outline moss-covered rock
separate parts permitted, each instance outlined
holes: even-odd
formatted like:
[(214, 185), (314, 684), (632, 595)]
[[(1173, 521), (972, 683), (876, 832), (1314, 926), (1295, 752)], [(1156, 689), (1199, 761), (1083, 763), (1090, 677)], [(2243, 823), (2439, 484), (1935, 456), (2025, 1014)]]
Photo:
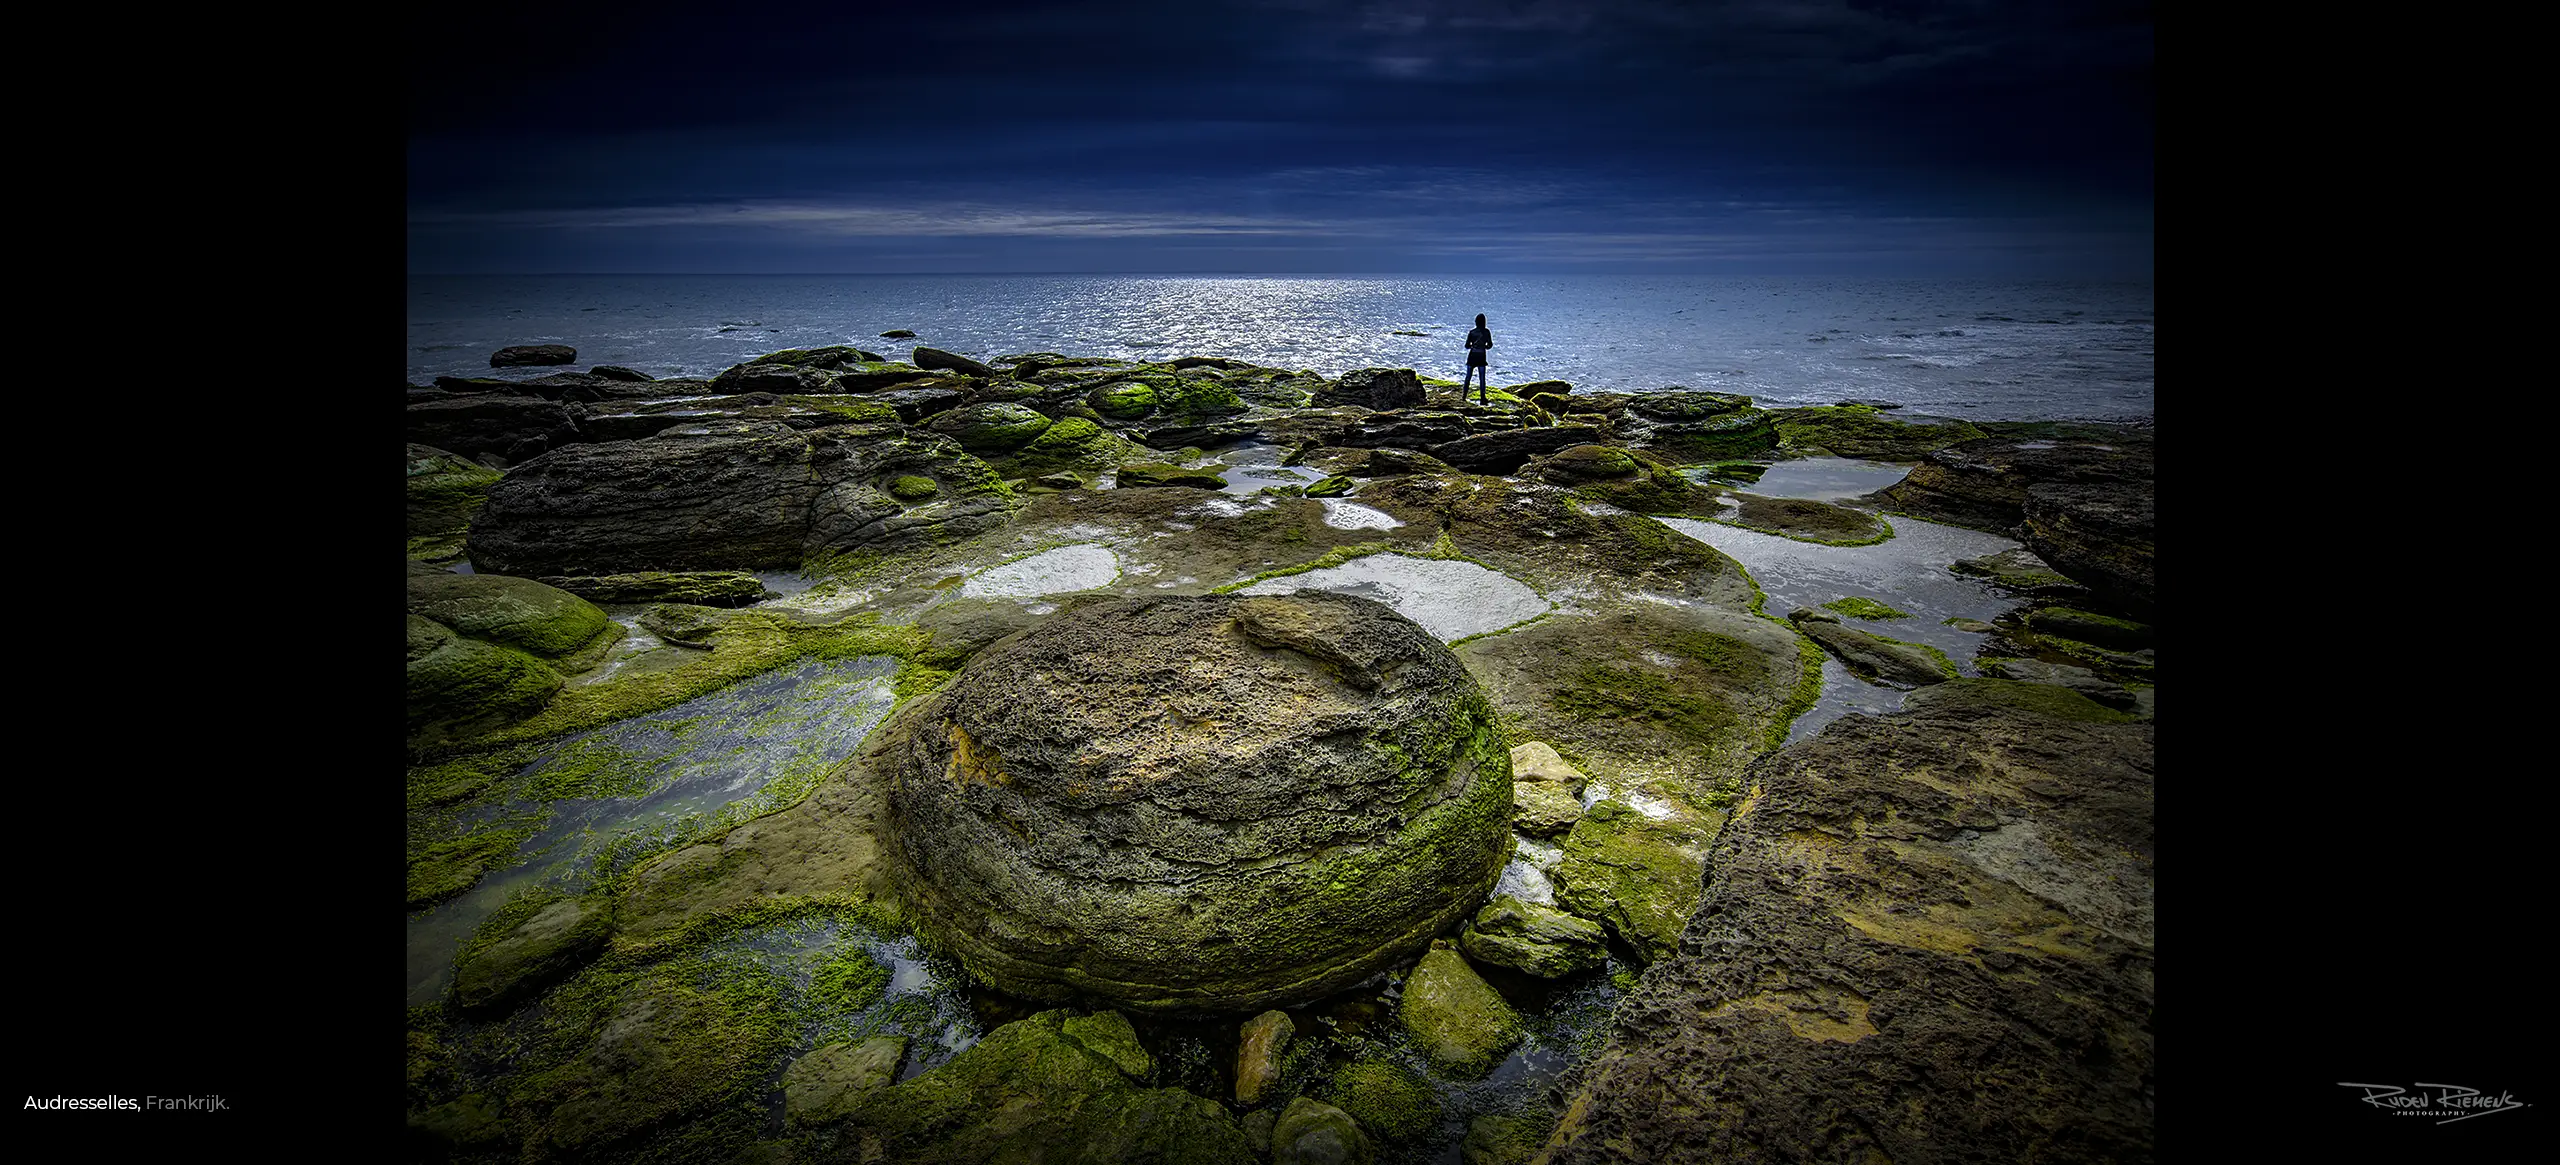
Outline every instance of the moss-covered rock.
[(905, 1036), (884, 1035), (853, 1042), (832, 1043), (813, 1050), (794, 1061), (781, 1078), (786, 1120), (794, 1124), (815, 1125), (842, 1119), (867, 1093), (894, 1085), (908, 1044)]
[(1549, 907), (1504, 895), (1481, 909), (1460, 938), (1460, 948), (1470, 960), (1506, 967), (1543, 978), (1558, 978), (1602, 965), (1607, 957), (1605, 933), (1599, 924)]
[(1955, 574), (1983, 578), (2009, 591), (2040, 595), (2075, 592), (2081, 589), (2067, 577), (2056, 571), (2024, 546), (2009, 550), (1953, 563), (1947, 568)]
[(1086, 397), (1088, 404), (1104, 417), (1116, 420), (1138, 420), (1151, 414), (1158, 408), (1158, 398), (1154, 385), (1141, 381), (1124, 381), (1096, 387)]
[(1119, 488), (1174, 487), (1221, 490), (1228, 484), (1223, 477), (1211, 471), (1190, 469), (1177, 465), (1158, 463), (1135, 463), (1120, 465), (1116, 481)]
[(1157, 402), (1157, 412), (1167, 418), (1201, 418), (1233, 415), (1247, 411), (1247, 407), (1232, 387), (1216, 377), (1186, 375), (1156, 381), (1153, 386)]
[(596, 603), (676, 603), (714, 607), (742, 607), (773, 597), (756, 575), (741, 571), (649, 571), (600, 576), (550, 576), (538, 581)]
[(406, 509), (407, 550), (409, 558), (436, 561), (458, 556), (472, 515), (486, 502), (488, 488), (504, 474), (447, 451), (413, 443), (407, 446)]
[(1094, 1050), (1064, 1030), (1071, 1012), (1051, 1010), (1001, 1026), (948, 1061), (901, 1084), (864, 1093), (849, 1105), (843, 1129), (853, 1159), (910, 1162), (923, 1165), (1044, 1162), (1053, 1165), (1230, 1165), (1252, 1157), (1241, 1128), (1221, 1105), (1175, 1088), (1140, 1089), (1110, 1057)]
[(969, 452), (982, 454), (1009, 451), (1028, 444), (1051, 426), (1051, 418), (1020, 404), (1005, 402), (972, 404), (940, 414), (928, 423), (928, 428), (951, 437)]
[(1581, 816), (1583, 808), (1578, 796), (1559, 782), (1514, 779), (1514, 829), (1534, 837), (1545, 837), (1563, 833)]
[(1459, 1149), (1463, 1165), (1528, 1165), (1544, 1147), (1547, 1135), (1554, 1125), (1552, 1120), (1502, 1115), (1485, 1115), (1473, 1120)]
[(917, 475), (901, 475), (892, 479), (886, 490), (890, 496), (901, 501), (913, 502), (933, 497), (940, 492), (940, 487), (932, 478)]
[(570, 592), (529, 579), (497, 575), (438, 572), (407, 576), (407, 612), (431, 619), (458, 634), (551, 660), (569, 659), (593, 646), (612, 624), (600, 608)]
[(1561, 856), (1551, 873), (1559, 905), (1572, 913), (1601, 922), (1646, 960), (1660, 959), (1675, 948), (1680, 931), (1699, 901), (1705, 850), (1724, 816), (1718, 811), (1699, 818), (1653, 818), (1621, 801), (1611, 799), (1595, 802), (1564, 839)]
[(1271, 1149), (1273, 1165), (1375, 1165), (1378, 1150), (1351, 1116), (1337, 1108), (1303, 1097), (1293, 1101), (1274, 1124)]
[(1852, 618), (1870, 621), (1878, 621), (1909, 618), (1909, 614), (1880, 601), (1862, 596), (1848, 596), (1822, 604), (1824, 608)]
[(885, 766), (909, 916), (982, 980), (1029, 999), (1098, 996), (1139, 1011), (1254, 1011), (1320, 997), (1384, 969), (1472, 911), (1498, 874), (1508, 848), (1508, 751), (1473, 678), (1428, 632), (1372, 600), (1309, 590), (1292, 595), (1171, 597), (1091, 603), (978, 653), (951, 684), (900, 711), (865, 749)]
[(412, 734), (437, 725), (505, 722), (532, 714), (565, 684), (561, 676), (545, 663), (520, 650), (459, 635), (442, 624), (414, 613), (406, 616), (407, 654), (405, 691), (407, 724)]
[(793, 1037), (776, 1018), (778, 991), (767, 977), (703, 986), (672, 970), (633, 980), (613, 997), (580, 1055), (557, 1069), (538, 1072), (518, 1084), (509, 1106), (542, 1115), (527, 1156), (537, 1160), (589, 1158), (680, 1123), (720, 1115), (737, 1124), (760, 1119), (763, 1084)]
[(1155, 1071), (1155, 1061), (1140, 1043), (1133, 1025), (1126, 1016), (1116, 1010), (1102, 1009), (1087, 1015), (1067, 1017), (1061, 1023), (1061, 1030), (1065, 1036), (1110, 1062), (1133, 1081), (1143, 1084), (1149, 1082)]
[(2119, 651), (2136, 651), (2153, 646), (2152, 627), (2140, 622), (2067, 607), (2043, 607), (2030, 612), (2026, 617), (2027, 626), (2041, 635), (2056, 636)]
[(1891, 535), (1890, 527), (1879, 515), (1815, 499), (1774, 497), (1738, 492), (1731, 495), (1740, 507), (1718, 517), (1729, 524), (1804, 541), (1835, 545), (1862, 545), (1883, 541)]
[(455, 1152), (476, 1153), (507, 1150), (515, 1146), (515, 1129), (504, 1117), (499, 1100), (485, 1093), (475, 1092), (408, 1116), (407, 1125), (413, 1141), (431, 1157)]
[(1961, 420), (1936, 423), (1899, 420), (1864, 404), (1778, 409), (1773, 415), (1784, 449), (1797, 454), (1824, 452), (1838, 457), (1915, 461), (1938, 449), (1984, 436), (1983, 431)]
[(546, 906), (517, 927), (465, 957), (455, 969), (454, 1002), (465, 1011), (498, 1012), (568, 974), (602, 951), (610, 935), (610, 921), (601, 904), (581, 899), (565, 899)]
[(1441, 1106), (1431, 1084), (1406, 1067), (1381, 1057), (1369, 1056), (1350, 1062), (1337, 1069), (1318, 1094), (1318, 1098), (1344, 1111), (1384, 1141), (1408, 1140), (1436, 1129), (1441, 1118)]
[(1446, 940), (1435, 940), (1404, 984), (1397, 1008), (1397, 1019), (1435, 1068), (1459, 1079), (1479, 1079), (1489, 1073), (1525, 1032), (1518, 1015), (1466, 962)]
[(1544, 459), (1542, 465), (1550, 479), (1577, 482), (1625, 476), (1639, 472), (1643, 468), (1635, 456), (1623, 449), (1599, 444), (1582, 444), (1563, 449)]
[(1856, 675), (1871, 682), (1908, 685), (1928, 685), (1956, 678), (1961, 674), (1942, 650), (1923, 644), (1910, 643), (1845, 627), (1838, 624), (1807, 619), (1796, 621), (1795, 626), (1817, 644), (1836, 657)]
[(1358, 484), (1355, 478), (1335, 474), (1305, 488), (1305, 496), (1319, 498), (1344, 496), (1350, 493)]
[(1088, 474), (1132, 460), (1150, 459), (1158, 455), (1082, 417), (1065, 417), (1000, 463), (999, 469), (1011, 476), (1035, 477), (1058, 472)]

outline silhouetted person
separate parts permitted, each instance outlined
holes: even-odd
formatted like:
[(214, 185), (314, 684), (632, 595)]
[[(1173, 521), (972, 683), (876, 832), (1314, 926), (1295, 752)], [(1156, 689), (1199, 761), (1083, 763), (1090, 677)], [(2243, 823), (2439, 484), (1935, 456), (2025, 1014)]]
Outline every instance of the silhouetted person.
[(1486, 353), (1493, 345), (1492, 334), (1486, 326), (1486, 317), (1480, 313), (1476, 318), (1476, 326), (1467, 333), (1465, 343), (1468, 350), (1466, 380), (1462, 380), (1462, 395), (1467, 384), (1472, 381), (1479, 390), (1480, 404), (1489, 404), (1489, 388)]

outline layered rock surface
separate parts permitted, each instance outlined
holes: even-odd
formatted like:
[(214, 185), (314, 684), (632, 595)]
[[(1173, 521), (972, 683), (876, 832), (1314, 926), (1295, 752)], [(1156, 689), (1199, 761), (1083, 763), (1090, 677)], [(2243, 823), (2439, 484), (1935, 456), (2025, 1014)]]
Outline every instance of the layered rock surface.
[(1609, 1050), (1581, 1071), (1578, 1092), (1549, 1148), (1555, 1165), (1605, 1161), (1860, 1160), (1973, 1162), (2150, 1160), (2152, 1119), (2152, 730), (2055, 687), (1960, 679), (1914, 694), (1902, 715), (1848, 718), (1752, 766), (1755, 792), (1712, 845), (1704, 898), (1670, 958), (1653, 967), (1616, 1009)]
[(881, 747), (910, 915), (991, 984), (1035, 1000), (1087, 993), (1142, 1010), (1246, 1011), (1315, 998), (1377, 972), (1475, 910), (1506, 858), (1511, 787), (1508, 754), (1480, 688), (1443, 645), (1384, 605), (1352, 596), (1305, 592), (1284, 596), (1138, 599), (1088, 605), (981, 652), (950, 686), (901, 712)]

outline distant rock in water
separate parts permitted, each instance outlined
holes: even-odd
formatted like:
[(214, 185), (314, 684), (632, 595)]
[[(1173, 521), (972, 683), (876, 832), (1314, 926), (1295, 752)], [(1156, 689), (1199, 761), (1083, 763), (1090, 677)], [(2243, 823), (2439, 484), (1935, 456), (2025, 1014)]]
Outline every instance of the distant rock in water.
[(1306, 590), (1289, 596), (1208, 596), (1107, 601), (1072, 610), (974, 657), (952, 684), (901, 711), (882, 745), (903, 894), (917, 923), (987, 983), (1029, 999), (1098, 996), (1135, 1011), (1252, 1012), (1322, 997), (1381, 971), (1470, 915), (1491, 888), (1509, 851), (1510, 763), (1502, 733), (1477, 682), (1444, 645), (1381, 602)]
[(576, 361), (576, 349), (567, 345), (544, 344), (511, 346), (502, 349), (490, 356), (490, 367), (565, 365)]
[(892, 338), (905, 339), (914, 338), (917, 333), (907, 329), (892, 329), (879, 334), (881, 338)]
[(606, 365), (592, 367), (588, 374), (601, 378), (629, 382), (648, 382), (654, 379), (646, 374), (626, 367)]
[(986, 377), (994, 375), (994, 370), (984, 363), (962, 355), (926, 346), (916, 346), (913, 351), (912, 362), (920, 369), (948, 369), (972, 376)]

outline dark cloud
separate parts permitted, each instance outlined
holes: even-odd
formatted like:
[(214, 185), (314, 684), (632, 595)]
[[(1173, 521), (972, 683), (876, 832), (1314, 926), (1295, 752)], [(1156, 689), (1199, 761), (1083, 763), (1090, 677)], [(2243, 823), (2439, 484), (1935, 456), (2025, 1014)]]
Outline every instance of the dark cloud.
[[(993, 4), (712, 11), (646, 4), (443, 9), (413, 40), (410, 155), (413, 263), (498, 262), (511, 253), (598, 257), (651, 250), (699, 263), (729, 230), (741, 257), (771, 249), (749, 229), (821, 240), (836, 262), (871, 262), (886, 254), (971, 254), (989, 262), (1110, 261), (1109, 238), (1131, 262), (1246, 262), (1258, 255), (1351, 253), (1413, 263), (1635, 262), (1630, 225), (1661, 239), (1655, 253), (1716, 262), (1695, 240), (1755, 230), (1806, 255), (1948, 252), (1911, 242), (1931, 222), (1948, 238), (2010, 239), (1983, 253), (2100, 253), (2147, 268), (2151, 226), (2151, 16), (2147, 6), (1763, 0), (1742, 4), (1264, 1), (1223, 3)], [(1453, 253), (1430, 238), (1449, 227), (1546, 243)], [(859, 235), (862, 230), (1009, 221), (1019, 232)], [(1261, 250), (1199, 240), (1248, 229), (1275, 240)], [(1079, 236), (1079, 216), (1123, 225)], [(1228, 222), (1204, 236), (1181, 223)]]

